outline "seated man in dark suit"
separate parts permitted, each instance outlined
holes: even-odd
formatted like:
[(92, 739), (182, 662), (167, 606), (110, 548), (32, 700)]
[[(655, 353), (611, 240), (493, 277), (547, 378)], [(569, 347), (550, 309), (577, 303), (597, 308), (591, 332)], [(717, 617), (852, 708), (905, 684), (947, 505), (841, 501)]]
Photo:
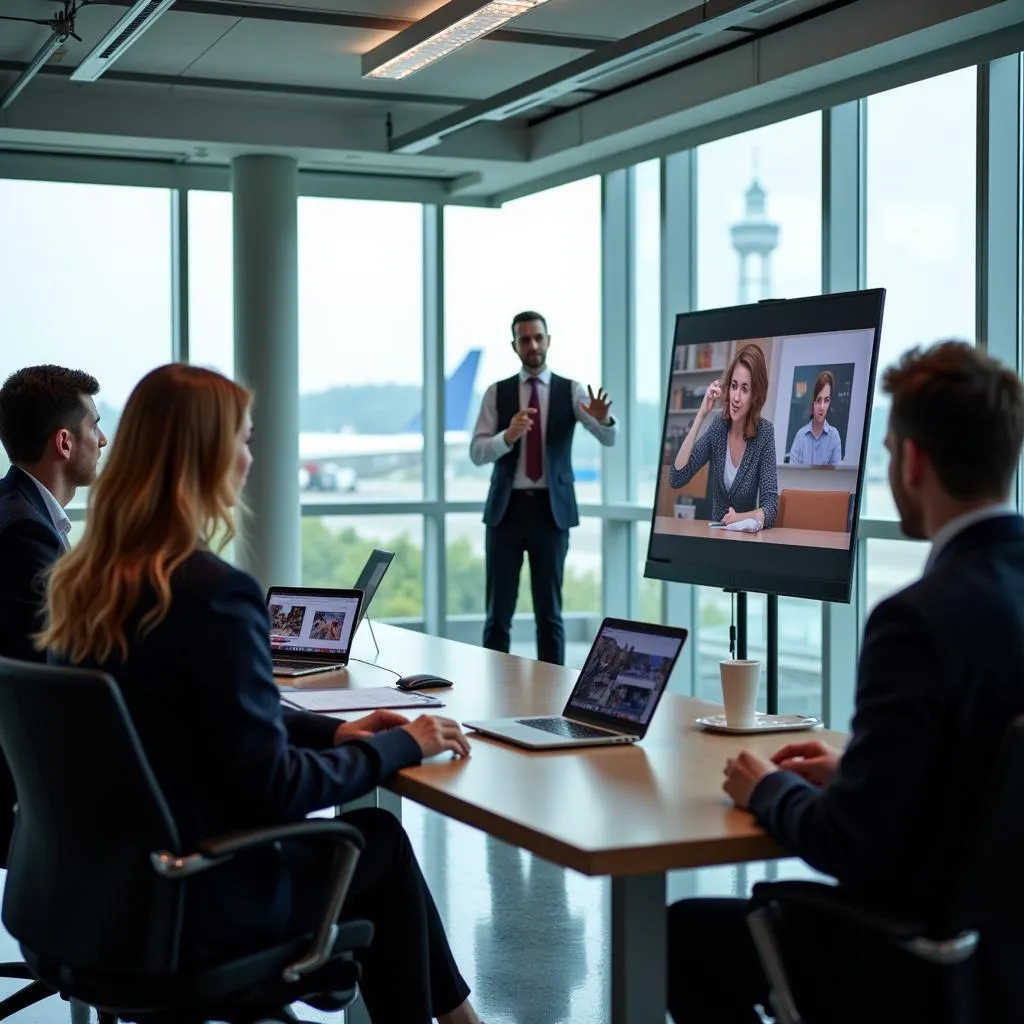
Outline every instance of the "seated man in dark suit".
[[(0, 482), (0, 656), (42, 662), (46, 657), (34, 649), (30, 637), (40, 629), (44, 598), (42, 577), (68, 546), (69, 521), (64, 510), (79, 487), (87, 486), (95, 480), (100, 452), (106, 443), (93, 398), (100, 388), (95, 378), (81, 371), (48, 365), (24, 368), (11, 375), (0, 388), (0, 442), (13, 465)], [(4, 863), (13, 825), (14, 786), (7, 765), (0, 756), (0, 864)]]
[(106, 444), (93, 398), (100, 388), (94, 377), (80, 371), (50, 365), (25, 368), (11, 375), (0, 389), (0, 440), (13, 466), (0, 482), (0, 655), (28, 660), (44, 660), (33, 648), (29, 636), (39, 629), (43, 595), (40, 577), (67, 548), (70, 523), (64, 511), (78, 488), (90, 485), (95, 480), (100, 452)]
[[(909, 353), (883, 377), (892, 405), (886, 446), (890, 454), (890, 483), (906, 536), (933, 542), (923, 578), (875, 607), (865, 628), (851, 740), (843, 754), (813, 740), (784, 746), (770, 761), (743, 750), (726, 764), (724, 789), (740, 809), (748, 809), (780, 844), (821, 872), (835, 877), (855, 899), (898, 918), (935, 923), (962, 877), (1001, 740), (1012, 718), (1024, 712), (1024, 521), (1009, 502), (1024, 437), (1024, 389), (1016, 375), (966, 344), (948, 343)], [(745, 900), (684, 900), (669, 908), (668, 1003), (675, 1022), (757, 1022), (754, 1006), (767, 1004), (768, 988), (747, 928)], [(907, 1001), (903, 1020), (935, 1019), (920, 1000), (940, 996), (936, 985), (913, 986), (900, 956), (809, 918), (793, 930), (796, 999), (809, 1021), (872, 1020), (842, 970), (852, 962), (877, 968), (864, 973), (876, 993), (887, 986), (886, 1010), (893, 1010), (892, 998)], [(1008, 908), (1005, 919), (981, 922), (979, 989), (983, 1022), (1018, 1020), (1024, 1001), (1024, 945), (1018, 911)]]

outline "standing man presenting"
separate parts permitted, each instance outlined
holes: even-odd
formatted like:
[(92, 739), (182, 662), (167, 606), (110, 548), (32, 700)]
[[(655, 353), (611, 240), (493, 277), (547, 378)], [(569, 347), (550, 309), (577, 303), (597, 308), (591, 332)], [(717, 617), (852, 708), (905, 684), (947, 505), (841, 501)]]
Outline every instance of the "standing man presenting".
[(469, 451), (474, 465), (495, 463), (483, 517), (486, 527), (486, 618), (482, 644), (492, 650), (508, 652), (524, 554), (528, 555), (536, 625), (538, 660), (564, 665), (565, 641), (562, 614), (562, 583), (570, 529), (579, 523), (570, 450), (577, 421), (607, 447), (615, 443), (618, 425), (609, 415), (611, 402), (602, 388), (594, 390), (552, 373), (545, 362), (551, 339), (545, 318), (535, 311), (520, 312), (512, 320), (512, 347), (523, 365), (516, 375), (491, 385), (485, 394)]

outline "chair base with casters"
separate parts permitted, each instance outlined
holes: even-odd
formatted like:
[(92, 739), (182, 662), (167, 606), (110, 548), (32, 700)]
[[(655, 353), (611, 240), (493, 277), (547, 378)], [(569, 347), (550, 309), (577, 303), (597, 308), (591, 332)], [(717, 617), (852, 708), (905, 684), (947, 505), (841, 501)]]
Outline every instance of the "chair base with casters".
[(55, 989), (38, 980), (26, 963), (22, 962), (0, 963), (0, 979), (23, 980), (30, 983), (0, 1001), (0, 1021), (44, 999), (56, 994)]
[[(970, 987), (963, 985), (955, 971), (970, 960), (978, 946), (979, 934), (971, 929), (942, 939), (928, 936), (920, 924), (884, 918), (864, 910), (841, 889), (832, 885), (806, 881), (759, 883), (755, 886), (747, 921), (762, 968), (769, 983), (771, 1006), (777, 1024), (829, 1024), (829, 1021), (805, 1016), (798, 1004), (786, 965), (786, 911), (812, 911), (838, 928), (852, 927), (867, 936), (905, 952), (921, 964), (929, 965), (941, 973), (948, 996), (945, 1002), (950, 1023), (974, 1024)], [(883, 1006), (856, 1010), (857, 1018), (876, 1021), (889, 1020)], [(832, 994), (837, 1001), (849, 1001), (860, 994), (840, 991)]]

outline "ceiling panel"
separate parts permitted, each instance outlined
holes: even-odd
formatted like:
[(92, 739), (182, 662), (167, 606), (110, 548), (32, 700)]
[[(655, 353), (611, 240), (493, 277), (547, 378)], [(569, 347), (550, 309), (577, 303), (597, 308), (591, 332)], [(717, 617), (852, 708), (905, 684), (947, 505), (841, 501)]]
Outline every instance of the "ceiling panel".
[(115, 62), (114, 71), (123, 72), (179, 75), (190, 70), (195, 62), (238, 24), (239, 19), (218, 16), (178, 13), (172, 10), (166, 13)]
[(420, 89), (424, 92), (467, 95), (484, 98), (554, 69), (589, 53), (588, 51), (521, 44), (511, 44), (482, 40), (455, 52), (398, 84)]
[(524, 30), (587, 35), (621, 39), (693, 7), (700, 6), (701, 0), (631, 0), (627, 3), (622, 0), (549, 0), (539, 8), (515, 20), (511, 27)]
[[(375, 91), (414, 96), (420, 94), (470, 99), (483, 98), (577, 57), (581, 51), (532, 46), (482, 42), (458, 52), (402, 82), (364, 80), (361, 74), (361, 57), (375, 33), (326, 26), (245, 20), (233, 27), (188, 67), (190, 75), (364, 90), (371, 95)], [(145, 61), (140, 60), (134, 70), (144, 70)], [(160, 23), (149, 34), (160, 31)], [(151, 41), (158, 48), (159, 37)]]

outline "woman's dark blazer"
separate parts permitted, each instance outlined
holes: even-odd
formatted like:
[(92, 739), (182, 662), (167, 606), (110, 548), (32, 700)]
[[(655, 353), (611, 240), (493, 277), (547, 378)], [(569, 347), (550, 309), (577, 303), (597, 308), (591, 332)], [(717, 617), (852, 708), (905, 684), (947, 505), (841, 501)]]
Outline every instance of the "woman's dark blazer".
[[(145, 592), (126, 625), (130, 654), (96, 666), (116, 678), (156, 777), (166, 797), (186, 853), (200, 840), (237, 830), (300, 820), (310, 813), (364, 795), (393, 772), (420, 761), (420, 746), (402, 729), (333, 746), (337, 719), (300, 712), (283, 713), (272, 671), (268, 617), (263, 594), (255, 579), (206, 551), (197, 551), (171, 576), (172, 601), (169, 613), (152, 632), (140, 637), (137, 623), (156, 598)], [(283, 938), (292, 909), (292, 889), (284, 852), (266, 847), (189, 880), (182, 946), (183, 962), (208, 962)]]
[(730, 423), (716, 414), (710, 425), (696, 441), (687, 465), (681, 470), (671, 466), (669, 479), (670, 487), (677, 489), (685, 486), (704, 465), (710, 463), (712, 519), (720, 522), (730, 506), (737, 512), (748, 512), (762, 507), (765, 514), (764, 528), (774, 527), (778, 508), (778, 481), (774, 427), (768, 420), (760, 419), (755, 437), (748, 439), (745, 451), (731, 488), (725, 489), (724, 478)]

